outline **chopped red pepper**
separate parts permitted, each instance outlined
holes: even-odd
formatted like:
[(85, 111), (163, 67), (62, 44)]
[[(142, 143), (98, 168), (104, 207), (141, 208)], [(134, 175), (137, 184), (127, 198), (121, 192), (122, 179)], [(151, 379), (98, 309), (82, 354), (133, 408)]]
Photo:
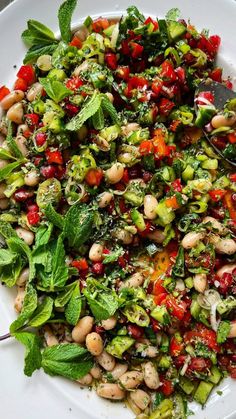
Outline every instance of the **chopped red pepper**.
[(186, 332), (184, 336), (184, 340), (187, 342), (195, 341), (199, 339), (205, 343), (208, 347), (216, 352), (220, 352), (220, 348), (216, 340), (216, 332), (208, 328), (202, 324), (198, 323), (197, 325), (196, 323), (194, 330), (192, 331)]
[(175, 357), (181, 354), (182, 351), (184, 346), (182, 342), (182, 339), (178, 339), (177, 337), (173, 336), (170, 341), (170, 352), (171, 356)]
[(204, 105), (207, 103), (203, 100), (203, 102), (201, 99), (205, 99), (211, 103), (215, 102), (214, 101), (214, 94), (212, 92), (208, 91), (202, 91), (204, 92), (200, 92), (197, 97), (197, 103), (200, 105)]
[(173, 102), (166, 98), (161, 98), (161, 99), (159, 103), (159, 111), (161, 116), (168, 116), (171, 111), (175, 106), (174, 102)]
[(20, 90), (24, 92), (27, 91), (28, 87), (28, 86), (27, 82), (23, 79), (22, 78), (18, 78), (15, 83), (14, 86), (14, 90)]
[(33, 84), (35, 80), (35, 71), (33, 67), (34, 66), (28, 65), (25, 65), (21, 66), (17, 74), (17, 77), (22, 79), (26, 81), (28, 85), (29, 86)]
[(228, 139), (231, 144), (235, 144), (236, 142), (236, 133), (235, 132), (233, 133), (228, 134), (227, 139), (228, 137)]
[(94, 20), (92, 24), (92, 30), (97, 33), (99, 33), (106, 29), (110, 26), (108, 19), (104, 18), (99, 18), (95, 20)]
[(6, 86), (2, 86), (0, 89), (0, 101), (2, 101), (4, 97), (8, 95), (10, 92), (10, 91)]
[(86, 183), (90, 186), (99, 186), (102, 180), (103, 176), (103, 170), (99, 168), (95, 169), (95, 167), (93, 170), (93, 168), (89, 170), (85, 177), (85, 179)]
[(31, 212), (28, 212), (27, 217), (28, 222), (30, 225), (34, 225), (38, 224), (40, 220), (40, 216), (38, 212), (33, 211), (29, 211)]
[(117, 68), (117, 58), (116, 54), (112, 53), (106, 53), (105, 56), (105, 61), (108, 67), (112, 70), (116, 70)]
[(213, 69), (209, 74), (209, 77), (213, 80), (221, 83), (222, 81), (222, 68), (216, 67), (218, 68)]
[(152, 33), (153, 32), (154, 32), (158, 30), (159, 29), (159, 25), (157, 21), (156, 21), (150, 17), (149, 17), (145, 20), (144, 24), (146, 25), (150, 25), (150, 23), (153, 27)]
[(88, 269), (88, 267), (89, 267), (87, 262), (85, 258), (80, 258), (82, 259), (72, 261), (71, 266), (74, 267), (80, 271), (84, 271)]
[(211, 199), (215, 202), (217, 202), (221, 200), (226, 193), (227, 191), (223, 189), (215, 189), (208, 192), (208, 193)]
[(142, 142), (139, 146), (139, 150), (140, 154), (144, 156), (150, 154), (152, 154), (154, 152), (154, 148), (153, 143), (151, 140), (146, 140)]
[(34, 129), (38, 126), (39, 122), (39, 115), (33, 113), (31, 114), (25, 114), (25, 120), (27, 124), (30, 127), (28, 128)]
[(74, 76), (67, 80), (66, 85), (67, 88), (73, 91), (76, 91), (78, 89), (84, 84), (80, 77)]
[(161, 378), (162, 386), (160, 387), (160, 391), (167, 397), (171, 395), (174, 391), (174, 386), (172, 382), (172, 381), (165, 379), (166, 378)]
[(41, 147), (46, 143), (47, 139), (47, 134), (42, 132), (38, 132), (35, 137), (35, 141), (37, 146), (40, 147)]
[(58, 164), (63, 164), (63, 158), (61, 152), (57, 149), (52, 148), (48, 148), (45, 152), (46, 158), (48, 163), (51, 164), (53, 163)]
[(180, 320), (182, 320), (186, 311), (186, 303), (182, 301), (178, 302), (172, 295), (168, 295), (166, 299), (166, 303), (165, 304), (171, 315), (175, 317)]
[(135, 59), (140, 58), (142, 55), (144, 48), (144, 47), (136, 42), (131, 41), (129, 44), (130, 45), (131, 53), (131, 57)]
[(116, 76), (121, 79), (127, 81), (129, 77), (130, 71), (130, 70), (128, 66), (118, 66), (116, 70)]
[(165, 282), (161, 279), (159, 279), (155, 281), (153, 288), (153, 294), (156, 295), (163, 294), (161, 293), (166, 293), (166, 290), (163, 284)]
[(161, 65), (161, 70), (160, 75), (165, 83), (171, 83), (175, 81), (176, 81), (177, 77), (173, 65), (169, 62), (171, 61), (165, 60)]
[(72, 39), (72, 41), (68, 44), (71, 46), (73, 46), (79, 49), (82, 47), (82, 41), (76, 36), (75, 35)]
[(171, 185), (174, 190), (175, 191), (177, 192), (181, 192), (183, 187), (182, 187), (181, 183), (181, 179), (177, 179), (171, 183)]

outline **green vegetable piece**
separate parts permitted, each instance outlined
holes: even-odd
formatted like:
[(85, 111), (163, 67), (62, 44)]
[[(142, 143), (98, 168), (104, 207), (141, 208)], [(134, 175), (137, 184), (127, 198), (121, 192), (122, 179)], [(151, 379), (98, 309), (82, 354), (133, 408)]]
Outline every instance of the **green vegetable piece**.
[(99, 135), (107, 141), (110, 142), (114, 141), (120, 135), (121, 131), (120, 127), (117, 125), (113, 125), (108, 127), (107, 127), (100, 131)]
[(77, 0), (67, 0), (63, 3), (62, 3), (59, 9), (58, 14), (59, 25), (60, 29), (61, 35), (62, 40), (68, 43), (70, 42), (71, 38), (71, 19), (77, 3)]
[(47, 99), (45, 103), (46, 107), (46, 113), (47, 113), (51, 116), (49, 117), (48, 118), (48, 124), (51, 120), (52, 122), (53, 117), (57, 117), (62, 118), (65, 116), (65, 112), (60, 105), (56, 104), (53, 100), (49, 99)]
[(10, 251), (6, 249), (0, 249), (0, 267), (8, 265), (14, 262), (17, 256), (17, 254), (13, 253)]
[(173, 417), (176, 419), (185, 419), (187, 418), (186, 413), (186, 403), (184, 403), (184, 401), (181, 395), (177, 393), (175, 393), (171, 398), (173, 402), (174, 406), (174, 408)]
[(61, 118), (55, 117), (54, 117), (50, 123), (48, 127), (48, 128), (52, 133), (57, 134), (61, 133), (62, 132), (64, 128), (64, 124), (63, 123), (60, 119)]
[(51, 178), (46, 180), (40, 184), (37, 192), (36, 201), (40, 209), (44, 209), (48, 204), (56, 205), (58, 204), (61, 198), (61, 185), (59, 181), (55, 178)]
[(65, 311), (65, 316), (68, 323), (75, 326), (77, 323), (80, 317), (82, 305), (82, 301), (80, 291), (79, 281), (75, 287)]
[(194, 395), (194, 400), (203, 405), (205, 404), (214, 386), (212, 383), (201, 381)]
[(165, 23), (167, 23), (167, 28), (169, 36), (171, 40), (172, 41), (176, 41), (185, 34), (187, 29), (186, 28), (183, 24), (172, 20), (169, 20)]
[(197, 117), (195, 123), (195, 124), (198, 128), (202, 128), (211, 121), (212, 117), (216, 114), (216, 110), (214, 106), (209, 105), (205, 105), (198, 108)]
[(182, 390), (188, 395), (189, 395), (194, 391), (195, 387), (192, 381), (186, 377), (184, 377), (180, 376), (179, 379), (179, 383), (178, 383)]
[(140, 305), (136, 304), (132, 304), (131, 306), (126, 307), (123, 311), (123, 313), (131, 323), (134, 323), (142, 327), (146, 327), (149, 325), (150, 321), (148, 314), (146, 312)]
[(224, 189), (226, 188), (230, 185), (230, 181), (228, 177), (224, 175), (222, 176), (213, 183), (212, 188), (215, 189)]
[(232, 297), (234, 296), (230, 296), (223, 300), (217, 305), (217, 310), (220, 315), (222, 315), (228, 312), (229, 312), (235, 308), (236, 308), (236, 298)]
[(44, 89), (49, 97), (54, 101), (57, 103), (61, 102), (63, 99), (73, 94), (73, 92), (65, 87), (64, 84), (57, 80), (45, 78), (40, 78), (39, 80), (40, 84), (44, 87)]
[(218, 167), (218, 160), (216, 159), (208, 159), (204, 161), (203, 161), (201, 165), (201, 166), (203, 169), (212, 170), (216, 170)]
[(118, 114), (116, 109), (112, 103), (111, 103), (109, 99), (106, 95), (102, 95), (101, 97), (102, 97), (101, 105), (103, 110), (111, 119), (114, 124), (118, 124), (119, 122)]
[(144, 128), (145, 129), (139, 129), (131, 133), (126, 139), (127, 143), (134, 145), (138, 145), (139, 144), (143, 141), (150, 138), (150, 135), (149, 130)]
[(34, 105), (34, 109), (33, 107), (34, 113), (41, 115), (43, 115), (45, 111), (45, 104), (42, 100), (38, 100)]
[(180, 246), (178, 252), (176, 259), (175, 264), (172, 270), (172, 273), (176, 276), (181, 278), (185, 276), (185, 263), (184, 254), (184, 250), (182, 246)]
[(128, 191), (124, 193), (123, 196), (127, 202), (131, 203), (130, 204), (138, 207), (142, 205), (143, 203), (143, 196), (140, 196), (136, 194), (137, 193), (130, 191)]
[(161, 368), (166, 369), (170, 368), (171, 364), (172, 361), (170, 356), (166, 355), (162, 355), (162, 356), (159, 361), (158, 366)]
[(169, 224), (174, 220), (175, 216), (175, 215), (174, 211), (166, 206), (164, 200), (163, 202), (159, 202), (156, 208), (156, 212), (159, 218), (158, 222), (159, 220), (160, 225), (165, 226)]
[(104, 128), (105, 122), (104, 113), (101, 107), (97, 110), (97, 111), (92, 117), (92, 121), (93, 127), (97, 130), (102, 130)]
[(50, 71), (47, 75), (47, 78), (50, 79), (54, 79), (60, 82), (63, 82), (67, 77), (67, 76), (64, 70), (55, 68), (51, 70)]
[(172, 400), (168, 399), (164, 399), (159, 405), (157, 409), (153, 412), (151, 414), (149, 417), (149, 419), (173, 419), (173, 408), (174, 406)]
[(51, 203), (47, 205), (44, 210), (44, 214), (49, 221), (54, 225), (62, 230), (64, 227), (64, 219), (62, 215), (56, 212), (54, 208)]
[(111, 342), (105, 348), (108, 353), (116, 357), (117, 358), (122, 359), (122, 357), (123, 353), (129, 349), (135, 342), (135, 339), (132, 338), (127, 336), (115, 336), (117, 337), (113, 338)]
[(217, 343), (221, 344), (225, 342), (226, 341), (230, 331), (230, 322), (226, 320), (227, 321), (221, 321), (218, 327), (217, 332)]
[(32, 327), (37, 327), (41, 326), (49, 320), (52, 314), (53, 306), (53, 299), (49, 297), (46, 296), (41, 304), (38, 306), (30, 320), (29, 319), (28, 325)]
[(222, 375), (219, 369), (214, 365), (213, 366), (211, 369), (211, 374), (209, 378), (209, 381), (215, 385), (217, 385), (220, 381), (222, 379)]
[(201, 306), (198, 303), (196, 299), (194, 301), (193, 299), (191, 304), (190, 311), (190, 312), (193, 318), (197, 320), (199, 318), (199, 314), (201, 310)]
[(25, 43), (32, 46), (41, 46), (49, 45), (54, 42), (57, 42), (53, 32), (47, 27), (41, 23), (35, 20), (29, 20), (27, 23), (28, 29), (23, 32), (22, 34), (22, 38)]
[(38, 336), (32, 333), (28, 332), (18, 332), (14, 334), (14, 336), (17, 340), (25, 346), (26, 350), (24, 362), (25, 362), (24, 371), (25, 375), (30, 376), (32, 376), (33, 372), (38, 369), (40, 369), (41, 365), (42, 358), (40, 350), (40, 340)]
[(22, 165), (25, 161), (23, 160), (19, 160), (12, 163), (10, 163), (6, 166), (4, 168), (0, 169), (0, 182), (5, 179), (7, 179), (12, 172), (17, 168)]
[(79, 249), (81, 245), (85, 243), (90, 237), (93, 229), (94, 211), (85, 204), (75, 204), (67, 211), (65, 218), (65, 223), (63, 233), (64, 237), (68, 238), (69, 246), (75, 249)]
[(95, 90), (93, 96), (89, 99), (85, 101), (84, 105), (80, 112), (73, 118), (71, 120), (66, 126), (66, 129), (70, 131), (78, 131), (84, 124), (87, 120), (95, 114), (100, 107), (101, 105), (101, 97)]
[(170, 319), (169, 314), (165, 306), (163, 305), (161, 306), (157, 306), (152, 310), (150, 314), (154, 319), (158, 321), (162, 324), (166, 325), (168, 324)]
[(194, 176), (194, 173), (195, 171), (193, 167), (189, 165), (187, 165), (184, 171), (183, 171), (181, 175), (183, 180), (187, 183), (188, 180), (192, 180)]
[(143, 215), (136, 209), (132, 209), (130, 214), (131, 216), (131, 218), (135, 225), (138, 229), (140, 231), (144, 231), (146, 228), (146, 226)]
[(36, 291), (32, 286), (31, 284), (28, 284), (26, 294), (24, 299), (23, 306), (22, 310), (18, 318), (14, 321), (13, 322), (10, 327), (10, 332), (13, 333), (15, 332), (23, 326), (25, 325), (25, 324), (33, 314), (37, 307), (37, 295)]

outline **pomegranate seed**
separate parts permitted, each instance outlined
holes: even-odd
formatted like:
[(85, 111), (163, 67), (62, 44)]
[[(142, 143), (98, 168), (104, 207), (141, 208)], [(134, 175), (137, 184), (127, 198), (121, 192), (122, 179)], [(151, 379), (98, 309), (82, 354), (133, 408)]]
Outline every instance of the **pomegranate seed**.
[(94, 330), (94, 331), (100, 335), (105, 332), (105, 329), (101, 326), (95, 325)]
[(147, 183), (152, 179), (153, 175), (153, 174), (147, 171), (146, 170), (143, 174), (143, 179), (145, 183)]
[(68, 115), (71, 117), (75, 116), (79, 111), (79, 107), (76, 106), (72, 104), (68, 103), (65, 105), (65, 109)]
[(158, 333), (160, 330), (160, 326), (157, 320), (156, 320), (152, 318), (150, 318), (151, 326), (153, 330), (154, 333)]
[(236, 363), (236, 354), (233, 354), (231, 357), (231, 361)]
[(139, 166), (133, 166), (133, 167), (129, 169), (129, 175), (130, 179), (135, 179), (140, 177), (141, 175), (141, 171)]
[(233, 275), (230, 273), (224, 273), (220, 279), (219, 278), (220, 285), (218, 289), (221, 294), (227, 294), (227, 293), (233, 282)]
[(212, 208), (211, 211), (211, 215), (215, 218), (219, 220), (223, 220), (225, 216), (225, 213), (223, 208), (221, 207), (214, 207), (216, 208)]
[(16, 202), (23, 202), (30, 198), (34, 195), (34, 192), (32, 191), (28, 191), (23, 188), (21, 188), (17, 190), (14, 194), (14, 198)]
[(37, 204), (35, 203), (29, 203), (28, 202), (27, 207), (28, 212), (38, 212), (39, 210), (39, 208)]
[(38, 224), (40, 220), (40, 216), (38, 212), (29, 212), (27, 215), (27, 219), (30, 225), (34, 225)]
[(136, 339), (140, 339), (143, 335), (144, 333), (143, 328), (137, 325), (133, 324), (129, 324), (127, 327), (128, 333), (132, 338)]
[(46, 143), (47, 139), (47, 134), (40, 132), (38, 132), (35, 137), (35, 141), (37, 146), (40, 147), (41, 147)]
[(36, 156), (33, 158), (33, 162), (36, 167), (38, 167), (44, 160), (45, 159), (41, 156)]
[(55, 167), (51, 165), (47, 165), (49, 166), (42, 166), (40, 170), (41, 175), (45, 177), (46, 179), (55, 177), (57, 171)]
[(92, 268), (92, 272), (96, 275), (102, 275), (104, 272), (104, 266), (102, 262), (97, 262), (93, 264)]

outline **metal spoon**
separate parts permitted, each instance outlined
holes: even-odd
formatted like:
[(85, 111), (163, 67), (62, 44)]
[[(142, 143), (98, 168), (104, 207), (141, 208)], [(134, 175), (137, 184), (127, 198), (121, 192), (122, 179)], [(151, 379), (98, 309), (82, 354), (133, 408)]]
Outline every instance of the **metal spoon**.
[[(236, 92), (232, 91), (222, 84), (211, 80), (210, 79), (200, 83), (195, 92), (195, 98), (197, 98), (200, 92), (205, 92), (203, 91), (211, 92), (214, 96), (214, 105), (216, 109), (220, 111), (224, 108), (226, 102), (231, 99), (236, 98)], [(229, 163), (234, 166), (236, 166), (236, 161), (233, 161), (225, 157), (212, 141), (211, 137), (209, 136), (207, 132), (203, 130), (205, 136), (208, 141), (212, 147), (213, 147), (217, 154), (219, 154), (221, 158)], [(197, 114), (197, 105), (195, 100), (195, 111)]]

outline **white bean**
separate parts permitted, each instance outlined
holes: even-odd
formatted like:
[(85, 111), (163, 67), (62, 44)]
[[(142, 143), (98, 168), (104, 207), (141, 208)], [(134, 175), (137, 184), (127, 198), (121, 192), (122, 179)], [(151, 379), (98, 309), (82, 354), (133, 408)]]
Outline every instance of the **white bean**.
[(17, 285), (22, 287), (23, 286), (25, 285), (29, 278), (29, 268), (24, 268), (21, 272), (16, 282)]
[(130, 397), (135, 404), (142, 410), (145, 410), (148, 406), (149, 405), (151, 400), (149, 394), (146, 392), (140, 389), (136, 389), (138, 390), (135, 390), (130, 393)]
[(148, 233), (147, 236), (148, 238), (156, 243), (162, 244), (166, 237), (166, 234), (162, 231), (157, 229), (152, 232)]
[(11, 92), (6, 96), (4, 98), (0, 103), (1, 106), (3, 110), (7, 110), (11, 108), (14, 104), (21, 101), (24, 97), (25, 96), (23, 91), (19, 90), (16, 90)]
[(88, 61), (90, 60), (85, 60), (83, 63), (76, 67), (73, 73), (73, 75), (78, 76), (79, 76), (82, 71), (84, 71), (88, 70), (90, 61), (92, 62), (92, 60)]
[(72, 332), (72, 336), (73, 340), (77, 343), (81, 343), (85, 342), (86, 336), (91, 332), (94, 322), (94, 318), (90, 316), (83, 316), (85, 317), (81, 318), (73, 329)]
[(89, 34), (89, 33), (88, 29), (84, 26), (78, 30), (74, 33), (74, 36), (81, 40), (82, 42), (85, 41)]
[(151, 358), (155, 358), (157, 356), (158, 352), (158, 348), (152, 345), (148, 345), (141, 343), (136, 343), (135, 346), (139, 353), (141, 352), (143, 358), (144, 357)]
[(39, 181), (39, 174), (36, 170), (32, 170), (26, 174), (24, 178), (24, 181), (27, 186), (33, 187), (37, 185), (38, 185)]
[(206, 290), (207, 286), (207, 275), (203, 273), (201, 274), (195, 274), (193, 278), (193, 283), (194, 287), (199, 293), (203, 293)]
[(148, 388), (155, 390), (160, 386), (160, 381), (158, 373), (153, 363), (149, 361), (144, 364), (143, 365), (144, 381)]
[(10, 201), (8, 198), (2, 198), (4, 199), (0, 199), (0, 208), (1, 210), (5, 210), (9, 207)]
[(116, 362), (114, 357), (106, 352), (104, 349), (103, 351), (100, 355), (96, 357), (97, 361), (105, 370), (110, 372), (111, 371), (114, 369)]
[(51, 347), (52, 346), (56, 345), (60, 342), (58, 340), (52, 331), (52, 329), (47, 325), (43, 327), (44, 331), (44, 337), (46, 341), (47, 346)]
[(105, 175), (108, 182), (108, 183), (115, 184), (119, 182), (122, 178), (124, 173), (124, 168), (122, 164), (118, 162), (116, 163), (114, 163), (110, 168), (106, 170)]
[(17, 227), (15, 230), (19, 238), (20, 238), (25, 241), (25, 243), (29, 245), (30, 247), (34, 241), (34, 233), (21, 227)]
[(2, 182), (1, 184), (0, 182), (0, 199), (2, 199), (6, 197), (4, 193), (7, 187), (7, 186), (6, 184)]
[(28, 125), (26, 124), (20, 124), (17, 128), (17, 136), (21, 136), (23, 135), (24, 137), (24, 133), (28, 131), (29, 129)]
[(113, 237), (120, 241), (124, 244), (131, 244), (133, 240), (133, 234), (132, 234), (124, 229), (118, 228), (112, 234)]
[(43, 86), (38, 82), (37, 82), (32, 85), (27, 94), (27, 100), (30, 102), (32, 102), (38, 98), (41, 97), (43, 90)]
[(176, 290), (181, 292), (185, 290), (185, 284), (183, 280), (179, 278), (176, 282), (175, 290), (176, 288)]
[(15, 141), (19, 149), (24, 157), (26, 157), (27, 156), (29, 152), (27, 146), (27, 141), (25, 137), (21, 135), (20, 135), (16, 137)]
[(96, 391), (97, 391), (98, 396), (108, 399), (115, 400), (121, 400), (125, 398), (125, 393), (117, 384), (109, 383), (102, 383), (104, 384), (99, 384)]
[(98, 196), (98, 206), (101, 208), (105, 208), (111, 201), (113, 197), (113, 194), (109, 192), (103, 192), (102, 194)]
[(93, 378), (91, 374), (89, 373), (87, 374), (83, 377), (80, 379), (75, 380), (80, 384), (84, 386), (88, 386), (91, 385)]
[(14, 306), (15, 310), (19, 313), (20, 313), (22, 309), (25, 296), (26, 293), (25, 288), (26, 287), (20, 287), (19, 285), (17, 295), (15, 299)]
[(231, 321), (230, 324), (230, 330), (228, 336), (228, 338), (236, 338), (236, 321)]
[(122, 133), (124, 136), (128, 136), (131, 133), (138, 130), (140, 127), (141, 126), (137, 123), (130, 123), (126, 125), (121, 127), (122, 131)]
[(98, 243), (94, 243), (91, 247), (89, 251), (89, 259), (94, 262), (100, 262), (102, 259), (104, 247), (103, 245)]
[(226, 234), (228, 229), (217, 220), (215, 218), (208, 216), (206, 216), (202, 221), (203, 224), (209, 223), (212, 225), (208, 227), (206, 227), (210, 230), (214, 229), (215, 231), (216, 229), (219, 234)]
[(211, 123), (211, 125), (216, 129), (221, 127), (224, 126), (233, 126), (236, 121), (236, 115), (234, 115), (229, 118), (227, 118), (223, 115), (216, 115), (212, 118)]
[(156, 211), (155, 211), (158, 204), (157, 199), (152, 195), (146, 195), (144, 198), (144, 213), (147, 218), (151, 220), (155, 219), (157, 216)]
[(23, 120), (24, 111), (22, 103), (15, 103), (15, 104), (11, 106), (7, 112), (7, 115), (6, 115), (9, 120), (19, 125), (20, 124), (22, 124)]
[(144, 282), (144, 276), (139, 272), (135, 272), (137, 273), (132, 274), (128, 279), (121, 283), (120, 289), (121, 288), (137, 288), (141, 286)]
[(4, 168), (5, 167), (9, 164), (9, 161), (1, 159), (0, 160), (0, 169)]
[(94, 356), (98, 356), (102, 353), (103, 349), (103, 341), (101, 337), (98, 333), (94, 332), (90, 333), (86, 336), (86, 346), (89, 352)]
[(114, 316), (111, 317), (105, 320), (102, 320), (101, 323), (102, 327), (106, 330), (111, 330), (116, 326), (117, 322), (117, 318)]
[(108, 92), (105, 93), (105, 94), (108, 98), (111, 103), (115, 102), (114, 101), (114, 97), (112, 93)]
[(216, 252), (223, 254), (232, 255), (236, 252), (236, 244), (234, 240), (229, 238), (224, 238), (226, 239), (221, 239), (215, 244), (215, 248)]
[(143, 373), (139, 371), (129, 371), (125, 373), (119, 378), (119, 379), (121, 387), (127, 389), (133, 389), (138, 387), (143, 381)]
[(99, 380), (97, 379), (101, 379), (102, 375), (101, 369), (96, 365), (94, 365), (90, 371), (90, 373), (94, 379)]
[(236, 268), (236, 264), (227, 264), (221, 267), (221, 268), (217, 270), (216, 275), (217, 273), (217, 276), (221, 278), (222, 277), (224, 273), (232, 273)]
[(188, 232), (184, 237), (182, 241), (182, 246), (186, 249), (190, 249), (196, 246), (200, 240), (201, 240), (205, 237), (205, 233), (201, 232)]
[(123, 374), (127, 372), (128, 368), (128, 365), (126, 364), (117, 363), (115, 367), (111, 372), (111, 374), (114, 380), (118, 380)]

